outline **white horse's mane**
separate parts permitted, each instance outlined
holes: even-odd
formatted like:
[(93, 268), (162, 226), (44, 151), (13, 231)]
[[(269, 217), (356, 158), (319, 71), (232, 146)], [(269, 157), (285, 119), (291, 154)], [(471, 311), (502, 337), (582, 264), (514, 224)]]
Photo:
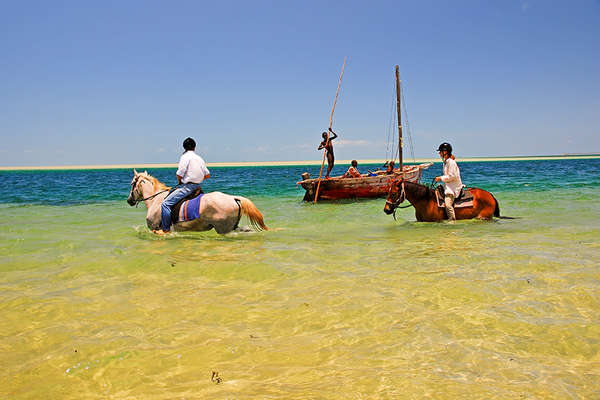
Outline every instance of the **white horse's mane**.
[(140, 176), (152, 182), (154, 190), (156, 191), (170, 189), (165, 184), (161, 182), (156, 178), (151, 175), (145, 171), (144, 172), (138, 173), (136, 171), (136, 176)]

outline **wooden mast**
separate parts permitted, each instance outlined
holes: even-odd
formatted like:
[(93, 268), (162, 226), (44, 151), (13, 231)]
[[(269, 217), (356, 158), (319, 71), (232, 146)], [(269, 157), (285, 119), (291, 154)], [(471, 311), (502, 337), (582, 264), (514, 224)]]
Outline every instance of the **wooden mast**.
[(403, 173), (403, 142), (402, 135), (401, 112), (401, 97), (400, 86), (399, 71), (399, 67), (397, 64), (395, 68), (396, 86), (397, 108), (397, 114), (399, 145), (398, 149), (399, 155), (399, 164), (400, 172)]

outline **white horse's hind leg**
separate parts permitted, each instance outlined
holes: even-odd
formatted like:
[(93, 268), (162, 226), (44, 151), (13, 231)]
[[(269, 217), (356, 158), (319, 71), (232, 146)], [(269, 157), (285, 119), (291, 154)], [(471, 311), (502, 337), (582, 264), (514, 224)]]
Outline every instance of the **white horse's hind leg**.
[(225, 234), (234, 230), (237, 226), (241, 214), (240, 207), (233, 197), (219, 192), (214, 192), (205, 196), (211, 196), (208, 198), (205, 197), (204, 207), (201, 214), (208, 220), (209, 220), (216, 231), (220, 234)]
[(228, 233), (232, 231), (236, 228), (237, 220), (237, 216), (233, 216), (213, 223), (214, 229), (220, 234), (224, 234)]
[(201, 218), (190, 221), (180, 222), (174, 225), (173, 226), (176, 231), (207, 231), (213, 228), (213, 226), (205, 221)]
[(226, 234), (233, 231), (242, 232), (246, 232), (251, 231), (250, 227), (238, 227), (242, 215), (246, 215), (254, 227), (259, 227), (255, 230), (268, 229), (262, 220), (262, 215), (250, 201), (242, 197), (237, 198), (220, 192), (213, 192), (205, 194), (200, 203), (199, 218), (192, 221), (183, 222), (176, 224), (175, 230), (207, 230), (214, 228), (217, 233), (222, 234)]

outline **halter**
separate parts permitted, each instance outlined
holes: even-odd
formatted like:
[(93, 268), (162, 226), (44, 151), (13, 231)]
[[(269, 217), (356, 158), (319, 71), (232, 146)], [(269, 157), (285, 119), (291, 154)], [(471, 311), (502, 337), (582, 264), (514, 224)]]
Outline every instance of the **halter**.
[[(400, 199), (404, 196), (399, 195), (397, 200), (393, 201), (387, 200), (386, 198), (386, 204), (391, 205), (389, 206), (394, 206), (394, 209), (399, 207), (400, 203), (401, 203), (405, 200), (403, 198), (402, 200)], [(404, 179), (403, 181), (402, 179), (401, 188), (402, 189), (401, 193), (405, 193)], [(409, 205), (410, 206), (402, 207), (400, 208), (407, 208), (413, 205)]]
[(414, 206), (410, 203), (405, 206), (400, 207), (399, 205), (404, 201), (405, 197), (405, 191), (404, 180), (402, 180), (401, 187), (401, 193), (404, 195), (399, 195), (397, 200), (393, 201), (386, 199), (386, 205), (392, 206), (393, 208), (393, 215), (395, 221), (396, 219), (396, 210), (399, 208), (408, 208)]
[[(152, 195), (145, 198), (135, 199), (132, 200), (135, 202), (136, 207), (141, 202), (155, 198), (158, 195), (162, 193), (170, 191), (167, 189), (158, 192)], [(131, 194), (133, 194), (134, 190), (135, 189), (136, 189), (138, 184), (145, 180), (147, 181), (147, 179), (145, 176), (137, 175), (131, 185), (132, 185)]]

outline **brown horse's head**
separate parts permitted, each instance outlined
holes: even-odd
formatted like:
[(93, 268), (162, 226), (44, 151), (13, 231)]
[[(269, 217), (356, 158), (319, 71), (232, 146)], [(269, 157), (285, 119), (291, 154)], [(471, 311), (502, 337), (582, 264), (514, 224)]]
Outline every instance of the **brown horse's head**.
[(401, 178), (392, 183), (386, 201), (384, 208), (384, 212), (389, 215), (395, 212), (396, 209), (405, 199), (404, 180)]

